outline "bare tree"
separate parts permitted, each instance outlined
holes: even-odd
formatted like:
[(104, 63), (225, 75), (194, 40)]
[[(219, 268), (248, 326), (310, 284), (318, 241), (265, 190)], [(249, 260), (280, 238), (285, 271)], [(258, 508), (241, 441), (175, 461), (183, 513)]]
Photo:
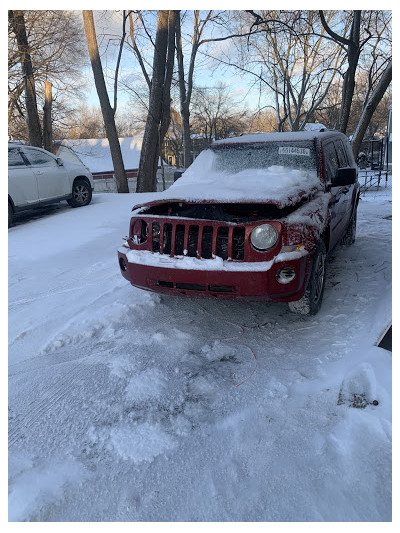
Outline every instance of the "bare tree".
[[(192, 161), (192, 144), (190, 134), (190, 109), (193, 90), (195, 66), (197, 56), (201, 47), (209, 43), (215, 43), (248, 36), (249, 32), (236, 31), (236, 32), (229, 31), (226, 12), (209, 10), (202, 19), (200, 10), (194, 10), (193, 29), (191, 40), (191, 47), (190, 56), (186, 75), (185, 73), (181, 31), (181, 22), (180, 17), (177, 23), (176, 43), (178, 70), (178, 75), (180, 94), (180, 107), (182, 119), (184, 166), (189, 166)], [(219, 37), (212, 36), (206, 37), (205, 32), (210, 26), (218, 28)], [(226, 34), (221, 36), (221, 30)]]
[(232, 94), (229, 93), (226, 85), (220, 83), (216, 87), (210, 88), (198, 88), (194, 91), (193, 98), (194, 105), (193, 118), (193, 132), (200, 135), (210, 143), (212, 140), (216, 140), (241, 134), (247, 130), (249, 122), (247, 113), (234, 101)]
[[(118, 135), (115, 123), (115, 116), (116, 108), (111, 106), (105, 81), (97, 41), (93, 16), (93, 12), (89, 10), (83, 10), (83, 17), (88, 48), (96, 88), (99, 99), (113, 163), (118, 193), (125, 193), (129, 192), (128, 183), (123, 161)], [(114, 96), (114, 105), (116, 106), (116, 96)]]
[(332, 30), (325, 18), (324, 12), (320, 9), (319, 13), (323, 27), (329, 36), (343, 47), (347, 56), (348, 67), (344, 75), (342, 89), (342, 100), (338, 127), (341, 132), (346, 133), (347, 129), (355, 86), (356, 72), (361, 52), (366, 43), (373, 37), (369, 31), (366, 37), (362, 41), (360, 38), (361, 16), (361, 10), (357, 10), (353, 12), (350, 34), (347, 38), (345, 34), (341, 35)]
[(392, 61), (390, 61), (379, 81), (369, 98), (364, 108), (358, 123), (356, 130), (352, 139), (352, 148), (354, 156), (357, 157), (359, 152), (360, 147), (366, 131), (377, 106), (382, 99), (392, 79)]
[(176, 22), (177, 12), (172, 10), (159, 10), (158, 14), (150, 94), (148, 114), (143, 139), (137, 182), (137, 192), (146, 192), (157, 191), (157, 169), (161, 146), (169, 125), (170, 117), (170, 89), (172, 77), (174, 59)]
[[(30, 54), (35, 87), (39, 120), (42, 116), (42, 109), (45, 103), (45, 92), (46, 80), (52, 84), (52, 128), (59, 132), (65, 118), (83, 93), (85, 84), (81, 76), (81, 66), (88, 61), (82, 53), (82, 45), (84, 37), (83, 26), (75, 11), (53, 10), (25, 10), (24, 15), (26, 33), (29, 43)], [(9, 98), (8, 102), (9, 134), (15, 138), (28, 140), (26, 121), (27, 113), (24, 96), (24, 80), (21, 69), (20, 52), (15, 34), (10, 23), (8, 42), (9, 46), (8, 59), (8, 86)]]
[[(324, 30), (315, 11), (264, 11), (259, 14), (249, 11), (251, 17), (257, 19), (252, 23), (265, 33), (262, 38), (254, 36), (248, 39), (246, 50), (242, 52), (242, 63), (234, 66), (243, 72), (251, 74), (258, 79), (261, 86), (270, 91), (271, 96), (275, 101), (275, 107), (278, 131), (289, 129), (294, 131), (301, 130), (323, 103), (326, 98), (343, 62), (343, 54), (341, 49), (336, 43), (328, 42), (323, 38)], [(332, 19), (335, 15), (333, 11), (328, 14), (328, 20)]]
[(12, 27), (16, 37), (23, 76), (26, 111), (26, 121), (28, 129), (29, 143), (33, 146), (42, 147), (42, 131), (37, 106), (35, 82), (29, 45), (26, 32), (24, 13), (20, 10), (9, 10), (9, 21)]

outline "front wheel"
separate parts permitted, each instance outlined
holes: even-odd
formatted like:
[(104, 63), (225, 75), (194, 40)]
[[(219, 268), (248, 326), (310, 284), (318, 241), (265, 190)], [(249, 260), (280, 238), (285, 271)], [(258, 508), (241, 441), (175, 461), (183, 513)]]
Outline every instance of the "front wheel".
[(88, 205), (91, 201), (92, 197), (92, 192), (90, 184), (86, 180), (82, 179), (76, 179), (73, 186), (72, 193), (72, 198), (68, 200), (68, 204), (72, 207), (79, 207)]
[(326, 248), (322, 241), (320, 241), (315, 249), (313, 263), (309, 281), (303, 296), (300, 300), (287, 303), (288, 304), (290, 311), (297, 314), (308, 315), (315, 315), (319, 310), (321, 306), (325, 284), (326, 274)]

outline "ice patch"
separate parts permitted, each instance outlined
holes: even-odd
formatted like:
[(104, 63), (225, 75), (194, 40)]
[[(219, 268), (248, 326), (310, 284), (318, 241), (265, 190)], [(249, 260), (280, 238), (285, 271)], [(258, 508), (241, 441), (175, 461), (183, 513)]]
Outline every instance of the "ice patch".
[(175, 447), (176, 444), (173, 438), (162, 429), (160, 425), (153, 425), (146, 423), (128, 425), (112, 428), (110, 434), (110, 439), (113, 449), (125, 460), (130, 460), (137, 464), (144, 462), (152, 462), (156, 457), (169, 450)]

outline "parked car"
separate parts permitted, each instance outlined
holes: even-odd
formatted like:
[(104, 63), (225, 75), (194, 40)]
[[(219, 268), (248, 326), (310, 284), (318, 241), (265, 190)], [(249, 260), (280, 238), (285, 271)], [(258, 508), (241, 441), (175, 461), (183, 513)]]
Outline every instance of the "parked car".
[(159, 293), (184, 296), (274, 302), (288, 302), (290, 310), (296, 313), (313, 315), (320, 309), (326, 277), (326, 257), (339, 242), (349, 245), (355, 241), (359, 189), (356, 165), (347, 137), (335, 130), (264, 134), (250, 134), (214, 142), (167, 191), (158, 194), (153, 201), (134, 206), (128, 235), (118, 253), (121, 274), (134, 286)]
[(46, 150), (26, 145), (21, 143), (8, 142), (8, 217), (9, 227), (12, 223), (14, 214), (20, 211), (41, 206), (66, 199), (71, 207), (78, 207), (88, 205), (91, 201), (94, 184), (91, 172), (82, 164), (73, 164), (62, 160)]

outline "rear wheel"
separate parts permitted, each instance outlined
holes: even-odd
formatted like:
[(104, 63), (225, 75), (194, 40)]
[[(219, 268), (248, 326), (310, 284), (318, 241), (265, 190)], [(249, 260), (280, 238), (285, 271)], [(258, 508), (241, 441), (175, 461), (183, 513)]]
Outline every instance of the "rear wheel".
[(356, 234), (357, 216), (357, 211), (355, 210), (353, 214), (347, 229), (341, 240), (341, 244), (344, 245), (348, 246), (352, 245), (355, 241)]
[(325, 284), (326, 272), (326, 252), (325, 245), (320, 240), (315, 250), (312, 268), (309, 281), (307, 287), (303, 296), (300, 300), (288, 303), (290, 311), (297, 314), (308, 315), (315, 315), (319, 310), (321, 306)]
[(92, 198), (92, 192), (90, 184), (86, 180), (82, 179), (76, 179), (73, 186), (72, 193), (72, 198), (68, 202), (71, 207), (79, 207), (84, 206), (89, 204)]

